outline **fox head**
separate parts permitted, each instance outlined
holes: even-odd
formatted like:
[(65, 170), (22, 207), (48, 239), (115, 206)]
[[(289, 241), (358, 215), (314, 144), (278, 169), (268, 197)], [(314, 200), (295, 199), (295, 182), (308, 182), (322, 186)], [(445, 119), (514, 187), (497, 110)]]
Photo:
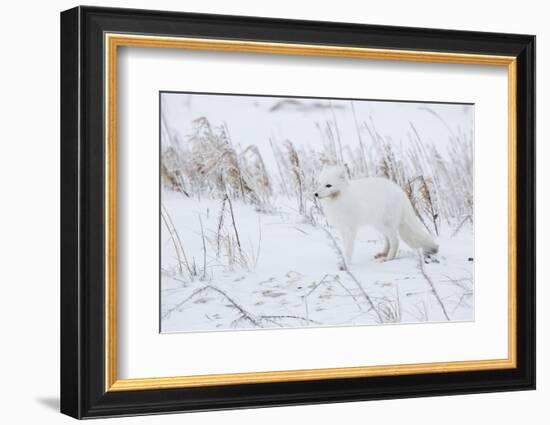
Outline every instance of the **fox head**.
[(341, 166), (326, 166), (321, 172), (318, 177), (318, 186), (317, 190), (314, 194), (315, 197), (320, 199), (329, 198), (333, 199), (337, 198), (340, 194), (348, 185), (347, 175), (345, 167)]

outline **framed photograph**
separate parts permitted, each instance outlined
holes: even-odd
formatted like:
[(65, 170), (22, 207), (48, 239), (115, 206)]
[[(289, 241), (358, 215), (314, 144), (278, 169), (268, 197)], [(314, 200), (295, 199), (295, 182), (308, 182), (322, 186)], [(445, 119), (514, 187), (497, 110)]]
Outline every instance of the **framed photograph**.
[(535, 36), (119, 9), (78, 7), (61, 13), (61, 190), (62, 194), (61, 365), (61, 412), (80, 418), (535, 389)]

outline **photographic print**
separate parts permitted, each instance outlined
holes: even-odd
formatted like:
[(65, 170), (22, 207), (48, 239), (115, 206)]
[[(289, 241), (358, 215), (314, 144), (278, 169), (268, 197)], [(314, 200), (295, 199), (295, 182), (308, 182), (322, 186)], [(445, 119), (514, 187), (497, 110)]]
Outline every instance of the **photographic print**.
[(535, 389), (536, 350), (535, 35), (219, 15), (79, 6), (61, 13), (61, 180), (61, 339), (60, 412), (78, 419), (480, 393)]
[(474, 177), (473, 172), (474, 104), (415, 101), (322, 98), (261, 95), (165, 92), (159, 94), (160, 122), (160, 332), (214, 331), (469, 321), (474, 320)]

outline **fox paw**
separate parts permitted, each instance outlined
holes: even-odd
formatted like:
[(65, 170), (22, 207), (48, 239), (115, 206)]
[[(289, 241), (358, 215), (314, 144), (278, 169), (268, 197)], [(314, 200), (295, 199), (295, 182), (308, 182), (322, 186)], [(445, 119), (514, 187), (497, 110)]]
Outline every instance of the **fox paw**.
[(382, 252), (377, 254), (373, 257), (376, 259), (381, 259), (382, 261), (386, 259), (387, 254)]
[(440, 261), (437, 257), (428, 255), (427, 254), (424, 258), (424, 262), (425, 264), (436, 263), (440, 263)]

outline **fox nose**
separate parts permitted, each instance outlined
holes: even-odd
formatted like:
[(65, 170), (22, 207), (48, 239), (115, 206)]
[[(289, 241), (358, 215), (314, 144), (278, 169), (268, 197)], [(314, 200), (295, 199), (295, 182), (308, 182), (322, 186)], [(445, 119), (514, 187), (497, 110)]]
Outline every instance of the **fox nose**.
[(314, 196), (317, 197), (320, 195), (318, 193), (314, 193)]

